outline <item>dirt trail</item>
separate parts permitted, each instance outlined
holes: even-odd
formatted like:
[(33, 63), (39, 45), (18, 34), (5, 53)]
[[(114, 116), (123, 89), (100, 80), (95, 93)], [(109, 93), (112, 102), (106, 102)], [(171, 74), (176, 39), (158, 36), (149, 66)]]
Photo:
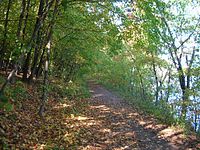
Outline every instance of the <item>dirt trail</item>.
[(143, 114), (126, 103), (119, 97), (94, 82), (89, 82), (90, 90), (92, 97), (88, 99), (79, 99), (70, 101), (68, 100), (58, 100), (58, 95), (49, 95), (48, 108), (45, 113), (45, 120), (41, 120), (37, 114), (38, 110), (39, 102), (37, 99), (38, 93), (29, 86), (29, 90), (35, 99), (29, 99), (23, 100), (23, 105), (16, 106), (14, 111), (6, 112), (1, 112), (0, 119), (0, 129), (3, 129), (4, 136), (0, 135), (0, 149), (6, 146), (4, 149), (24, 149), (45, 150), (49, 149), (80, 150), (188, 150), (195, 150), (200, 149), (200, 142), (198, 142), (195, 136), (185, 139), (181, 130), (175, 130), (168, 127), (166, 125), (158, 124), (154, 118)]
[(79, 149), (100, 150), (155, 150), (173, 150), (198, 149), (193, 145), (185, 141), (183, 136), (182, 131), (174, 130), (164, 125), (159, 124), (151, 117), (146, 117), (138, 113), (135, 109), (131, 107), (127, 104), (120, 98), (114, 94), (94, 82), (90, 82), (89, 84), (92, 97), (90, 101), (90, 107), (87, 114), (91, 121), (86, 124), (90, 127), (84, 130), (89, 130), (91, 134), (87, 136), (87, 140)]

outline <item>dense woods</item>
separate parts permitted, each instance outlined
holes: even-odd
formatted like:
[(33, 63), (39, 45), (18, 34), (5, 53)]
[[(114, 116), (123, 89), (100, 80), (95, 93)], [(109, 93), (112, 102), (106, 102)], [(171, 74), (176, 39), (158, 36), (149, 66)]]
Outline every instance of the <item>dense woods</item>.
[[(31, 86), (39, 102), (37, 106), (37, 113), (43, 121), (45, 112), (48, 108), (49, 98), (54, 93), (59, 93), (64, 100), (65, 95), (73, 101), (80, 98), (84, 98), (88, 96), (88, 91), (86, 83), (89, 80), (95, 80), (110, 89), (116, 91), (126, 99), (130, 105), (134, 105), (143, 111), (153, 115), (162, 122), (172, 125), (179, 125), (198, 134), (200, 133), (200, 50), (200, 2), (197, 0), (129, 0), (125, 1), (121, 0), (96, 1), (90, 0), (3, 0), (0, 3), (0, 92), (0, 113), (1, 121), (6, 112), (15, 111), (16, 107), (23, 105), (23, 100), (27, 99), (28, 87)], [(4, 131), (4, 127), (0, 124), (0, 132), (3, 136)]]

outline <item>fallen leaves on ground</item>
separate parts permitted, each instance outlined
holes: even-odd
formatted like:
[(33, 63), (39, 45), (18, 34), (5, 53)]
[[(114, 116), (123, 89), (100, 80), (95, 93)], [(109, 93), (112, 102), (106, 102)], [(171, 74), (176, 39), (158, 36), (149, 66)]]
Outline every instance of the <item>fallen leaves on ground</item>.
[(89, 99), (75, 100), (70, 101), (64, 98), (57, 97), (50, 95), (45, 113), (45, 120), (41, 120), (37, 114), (39, 103), (39, 99), (37, 96), (37, 92), (30, 87), (29, 92), (33, 96), (23, 101), (22, 105), (15, 105), (14, 111), (8, 112), (2, 112), (0, 119), (0, 125), (5, 130), (5, 134), (1, 139), (4, 143), (4, 149), (48, 149), (91, 150), (114, 150), (153, 149), (151, 150), (160, 149), (197, 149), (198, 143), (196, 137), (190, 141), (183, 136), (183, 132), (180, 130), (174, 130), (165, 125), (158, 124), (154, 118), (147, 116), (145, 116), (132, 107), (123, 102), (122, 100), (100, 86), (98, 85), (91, 85), (91, 92), (93, 97)]

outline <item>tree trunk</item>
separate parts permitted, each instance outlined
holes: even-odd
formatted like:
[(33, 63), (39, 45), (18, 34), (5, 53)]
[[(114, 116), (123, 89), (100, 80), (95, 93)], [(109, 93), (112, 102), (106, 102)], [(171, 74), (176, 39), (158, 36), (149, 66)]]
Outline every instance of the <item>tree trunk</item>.
[(27, 55), (26, 59), (24, 63), (23, 72), (23, 80), (26, 81), (27, 81), (27, 77), (30, 64), (30, 62), (32, 50), (33, 45), (32, 47), (33, 43), (35, 47), (35, 41), (37, 34), (40, 29), (42, 22), (44, 5), (44, 0), (40, 0), (40, 3), (38, 13), (38, 17), (37, 17), (34, 29), (29, 43), (28, 45), (28, 49), (29, 47), (30, 49)]
[(155, 62), (154, 58), (154, 54), (151, 53), (152, 59), (152, 63), (154, 75), (156, 84), (155, 95), (155, 105), (158, 105), (159, 91), (159, 83), (157, 75)]
[[(162, 20), (167, 29), (168, 33), (169, 31), (169, 36), (171, 39), (171, 41), (169, 43), (165, 36), (164, 34), (164, 37), (161, 33), (160, 35), (163, 41), (169, 44), (169, 52), (170, 54), (174, 65), (177, 70), (179, 80), (180, 88), (181, 86), (182, 98), (181, 113), (181, 117), (184, 121), (186, 119), (187, 109), (187, 103), (189, 99), (189, 96), (188, 91), (190, 87), (189, 88), (190, 82), (190, 75), (186, 73), (186, 76), (182, 67), (181, 61), (182, 57), (179, 57), (177, 51), (181, 48), (183, 49), (185, 43), (195, 34), (196, 30), (199, 25), (199, 18), (198, 21), (194, 27), (193, 32), (191, 32), (187, 38), (177, 46), (176, 45), (176, 40), (175, 42), (176, 37), (173, 37), (173, 32), (170, 27), (168, 23), (164, 13), (160, 6), (159, 6), (157, 2), (156, 3), (157, 7), (159, 11), (162, 16)], [(193, 62), (194, 54), (194, 50), (193, 48), (193, 53), (190, 62), (189, 67), (190, 69)], [(184, 52), (181, 52), (181, 56), (183, 53)], [(187, 83), (186, 81), (185, 77), (186, 79), (187, 77)], [(190, 70), (189, 68), (188, 70)]]
[(166, 103), (168, 103), (169, 99), (170, 92), (170, 88), (171, 76), (171, 71), (170, 69), (168, 76), (167, 89)]
[[(138, 73), (139, 73), (139, 79), (140, 79), (140, 89), (141, 90), (140, 93), (141, 93), (141, 96), (143, 98), (143, 100), (146, 100), (146, 95), (145, 95), (145, 88), (144, 88), (144, 83), (143, 82), (142, 76), (138, 69)], [(142, 92), (142, 93), (141, 93)]]
[(39, 78), (42, 67), (44, 54), (45, 52), (45, 48), (43, 48), (43, 51), (40, 57), (39, 65), (38, 66), (36, 70), (36, 74), (35, 72), (36, 76), (36, 80), (37, 79)]
[(2, 45), (0, 53), (1, 53), (1, 57), (0, 58), (2, 64), (3, 62), (3, 61), (6, 51), (5, 53), (6, 47), (7, 34), (8, 30), (8, 22), (9, 14), (11, 6), (11, 2), (13, 1), (9, 0), (8, 3), (6, 14), (5, 18), (4, 29), (3, 38)]
[(36, 69), (39, 55), (39, 52), (43, 44), (43, 42), (39, 41), (43, 39), (41, 39), (39, 34), (41, 33), (38, 31), (37, 39), (35, 48), (33, 61), (31, 69), (31, 73), (28, 79), (28, 82), (31, 83), (31, 81), (32, 81), (35, 74)]
[(183, 90), (182, 88), (182, 99), (181, 112), (181, 119), (185, 120), (186, 119), (187, 109), (187, 107), (188, 95), (186, 91), (187, 90)]
[(23, 81), (27, 81), (27, 79), (29, 67), (31, 56), (31, 51), (29, 51), (26, 57), (26, 59), (24, 63), (23, 70), (23, 78), (22, 76)]
[(55, 6), (54, 8), (53, 15), (52, 19), (49, 24), (49, 31), (47, 35), (47, 42), (46, 47), (47, 49), (46, 54), (47, 52), (47, 57), (45, 63), (44, 77), (43, 84), (43, 93), (41, 101), (41, 103), (38, 114), (43, 120), (43, 115), (45, 108), (45, 104), (47, 99), (47, 95), (48, 79), (48, 70), (50, 58), (51, 42), (52, 33), (53, 31), (53, 27), (55, 23), (55, 19), (58, 9), (58, 5), (60, 0), (56, 0)]
[(187, 102), (188, 98), (187, 93), (187, 88), (185, 82), (185, 77), (183, 73), (182, 74), (182, 70), (179, 66), (178, 70), (179, 74), (179, 80), (182, 93), (182, 97), (181, 112), (181, 119), (185, 120), (186, 119), (187, 107)]
[(20, 33), (22, 28), (22, 22), (23, 20), (26, 7), (26, 0), (22, 0), (22, 4), (21, 7), (22, 7), (19, 19), (18, 27), (17, 32), (17, 37), (19, 38), (20, 37)]
[[(0, 93), (4, 93), (5, 88), (12, 79), (14, 75), (15, 75), (18, 70), (19, 66), (22, 64), (23, 58), (24, 56), (21, 54), (19, 59), (15, 64), (13, 69), (8, 76), (7, 79), (1, 88)], [(21, 11), (18, 27), (17, 36), (19, 39), (20, 35), (20, 31), (22, 27), (22, 23), (21, 25), (24, 16), (25, 0), (23, 0), (22, 3), (22, 13)], [(28, 0), (28, 3), (26, 9), (27, 12), (25, 21), (23, 31), (23, 37), (24, 37), (26, 25), (28, 18), (28, 12), (30, 4), (30, 0)], [(6, 20), (8, 20), (8, 13), (10, 8), (11, 2), (11, 0), (9, 0), (8, 10), (7, 11)], [(21, 42), (21, 48), (23, 44)]]
[[(26, 27), (29, 15), (30, 1), (31, 0), (28, 0), (26, 8), (26, 13), (25, 17), (24, 24), (22, 31), (22, 36), (24, 42), (24, 40), (26, 31)], [(23, 45), (23, 44), (22, 42), (21, 45), (21, 49)]]
[(43, 84), (43, 93), (41, 101), (41, 103), (38, 114), (43, 120), (43, 115), (45, 108), (45, 103), (47, 99), (47, 95), (48, 81), (48, 71), (50, 56), (50, 47), (51, 49), (50, 43), (51, 45), (50, 40), (47, 46), (47, 57), (45, 63), (44, 77)]

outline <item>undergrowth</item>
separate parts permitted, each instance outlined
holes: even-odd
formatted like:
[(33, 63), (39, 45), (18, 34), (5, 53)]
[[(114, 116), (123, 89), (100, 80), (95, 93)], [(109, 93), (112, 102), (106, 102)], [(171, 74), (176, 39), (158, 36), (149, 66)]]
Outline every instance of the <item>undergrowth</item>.
[[(127, 87), (123, 87), (119, 85), (118, 86), (114, 85), (113, 85), (108, 81), (101, 80), (97, 80), (98, 83), (101, 84), (108, 89), (110, 89), (114, 92), (117, 92), (114, 94), (118, 94), (126, 101), (140, 112), (145, 114), (154, 116), (160, 123), (163, 123), (172, 126), (176, 126), (180, 127), (184, 131), (186, 135), (190, 135), (190, 133), (194, 133), (194, 130), (192, 126), (188, 121), (182, 120), (175, 115), (177, 113), (164, 101), (160, 100), (158, 104), (156, 106), (152, 98), (147, 96), (145, 99), (142, 97), (137, 97), (139, 96), (127, 90), (129, 88)], [(199, 133), (197, 132), (198, 137), (200, 135), (200, 131)]]
[[(17, 107), (18, 103), (19, 105), (23, 100), (28, 98), (28, 94), (27, 89), (25, 84), (20, 81), (16, 81), (16, 83), (14, 84), (10, 84), (10, 85), (6, 87), (5, 92), (0, 94), (0, 109), (2, 109), (6, 111), (12, 111), (15, 104)], [(2, 85), (5, 81), (6, 80), (2, 77), (0, 77), (0, 85)]]
[(101, 81), (103, 80), (98, 80), (99, 83), (103, 85), (107, 88), (112, 90), (115, 92), (116, 92), (121, 96), (130, 104), (134, 107), (138, 109), (140, 113), (141, 112), (150, 115), (152, 115), (162, 123), (164, 123), (170, 125), (174, 125), (178, 124), (178, 123), (177, 119), (173, 117), (174, 115), (174, 113), (168, 105), (163, 102), (161, 102), (156, 106), (150, 98), (145, 99), (145, 100), (140, 97), (135, 96), (129, 91), (124, 88), (124, 89), (119, 86), (114, 86), (111, 84), (107, 82)]
[[(62, 101), (63, 99), (72, 100), (79, 100), (85, 98), (89, 98), (90, 96), (89, 90), (86, 83), (82, 80), (71, 81), (67, 83), (61, 80), (57, 79), (50, 79), (50, 81), (48, 87), (48, 94), (54, 97), (56, 97), (58, 101)], [(18, 80), (13, 84), (9, 84), (6, 88), (4, 93), (0, 95), (0, 109), (4, 109), (10, 111), (13, 109), (14, 105), (17, 105), (23, 102), (23, 100), (28, 99), (33, 96), (31, 93), (33, 89), (29, 87), (33, 86), (37, 86), (36, 90), (38, 95), (37, 99), (41, 98), (42, 93), (42, 89), (43, 87), (41, 83), (37, 83), (37, 81), (32, 85), (28, 85), (19, 80)], [(5, 81), (4, 77), (0, 77), (0, 85), (2, 85)]]
[(67, 98), (68, 100), (81, 99), (90, 97), (89, 89), (88, 88), (86, 82), (85, 82), (82, 80), (71, 81), (67, 83), (63, 81), (59, 80), (52, 80), (51, 84), (49, 86), (49, 92), (52, 94), (57, 95), (62, 98)]
[[(71, 131), (70, 127), (73, 122), (73, 118), (81, 114), (88, 105), (86, 98), (90, 96), (88, 88), (85, 82), (79, 80), (72, 82), (67, 83), (55, 78), (49, 80), (48, 91), (48, 99), (45, 112), (44, 111), (45, 122), (37, 115), (41, 97), (43, 87), (41, 83), (37, 81), (29, 85), (18, 80), (13, 84), (9, 84), (6, 88), (4, 94), (0, 96), (0, 134), (3, 136), (0, 136), (0, 149), (34, 149), (35, 147), (34, 142), (38, 146), (42, 146), (44, 141), (46, 143), (45, 148), (50, 149), (56, 149), (56, 147), (72, 147), (77, 145), (76, 140), (79, 129)], [(0, 79), (0, 86), (4, 83), (5, 80), (2, 76)], [(69, 132), (69, 135), (68, 135), (64, 132)]]

